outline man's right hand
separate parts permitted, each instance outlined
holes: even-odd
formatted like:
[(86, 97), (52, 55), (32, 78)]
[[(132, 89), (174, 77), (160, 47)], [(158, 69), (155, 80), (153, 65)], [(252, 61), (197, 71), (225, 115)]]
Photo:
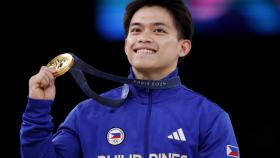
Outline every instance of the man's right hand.
[(45, 66), (42, 66), (39, 72), (35, 75), (30, 78), (29, 83), (29, 97), (33, 99), (39, 99), (50, 100), (54, 100), (56, 91), (55, 88), (55, 78), (53, 74), (56, 71), (53, 69), (49, 68)]

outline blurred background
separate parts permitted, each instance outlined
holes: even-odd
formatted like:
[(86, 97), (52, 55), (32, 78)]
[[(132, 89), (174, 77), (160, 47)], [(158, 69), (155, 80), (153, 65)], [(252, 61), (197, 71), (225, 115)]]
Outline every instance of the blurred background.
[[(211, 100), (219, 104), (230, 115), (239, 145), (241, 156), (245, 158), (252, 157), (277, 157), (277, 146), (279, 146), (279, 121), (277, 108), (279, 93), (276, 76), (279, 72), (279, 58), (275, 56), (279, 53), (280, 37), (280, 0), (185, 0), (186, 4), (192, 12), (195, 25), (195, 30), (192, 49), (190, 53), (179, 66), (179, 70), (182, 81), (186, 86), (206, 96)], [(123, 51), (124, 39), (122, 20), (125, 7), (131, 0), (42, 0), (32, 1), (10, 2), (7, 21), (8, 27), (4, 32), (8, 34), (4, 44), (7, 50), (2, 59), (8, 59), (9, 65), (5, 65), (3, 71), (5, 75), (3, 85), (5, 94), (8, 97), (3, 98), (3, 128), (9, 141), (4, 149), (8, 152), (9, 157), (19, 157), (19, 132), (21, 121), (21, 117), (26, 105), (28, 90), (28, 81), (31, 76), (39, 71), (41, 65), (46, 65), (52, 58), (61, 53), (72, 52), (88, 63), (100, 70), (117, 75), (128, 76), (130, 66)], [(77, 103), (87, 98), (69, 74), (57, 78), (57, 95), (51, 112), (53, 119), (55, 130)], [(88, 76), (89, 81), (94, 91), (100, 93), (120, 85), (120, 84)]]

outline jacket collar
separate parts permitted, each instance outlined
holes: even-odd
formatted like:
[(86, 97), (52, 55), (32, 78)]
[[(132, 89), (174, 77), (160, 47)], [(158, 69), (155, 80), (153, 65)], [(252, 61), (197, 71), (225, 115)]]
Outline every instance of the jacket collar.
[[(148, 103), (148, 99), (149, 93), (152, 93), (152, 99), (153, 103), (159, 102), (165, 99), (171, 95), (169, 94), (175, 94), (175, 93), (180, 85), (178, 87), (165, 89), (156, 89), (158, 90), (153, 89), (141, 88), (134, 85), (129, 85), (130, 92), (128, 97), (142, 104), (146, 104)], [(178, 68), (177, 68), (161, 80), (173, 78), (178, 76)], [(130, 68), (130, 73), (128, 77), (130, 79), (134, 79), (135, 77), (132, 68)], [(173, 91), (175, 92), (172, 92)]]

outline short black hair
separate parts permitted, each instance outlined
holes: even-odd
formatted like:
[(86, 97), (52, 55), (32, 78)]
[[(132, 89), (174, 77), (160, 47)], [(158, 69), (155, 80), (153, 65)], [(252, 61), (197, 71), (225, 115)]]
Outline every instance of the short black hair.
[(124, 19), (124, 27), (126, 36), (128, 35), (129, 27), (132, 18), (136, 11), (145, 6), (158, 6), (162, 7), (166, 9), (170, 12), (173, 17), (178, 33), (178, 39), (187, 39), (192, 40), (192, 38), (194, 30), (191, 13), (182, 0), (135, 0), (133, 1), (127, 5), (125, 14)]

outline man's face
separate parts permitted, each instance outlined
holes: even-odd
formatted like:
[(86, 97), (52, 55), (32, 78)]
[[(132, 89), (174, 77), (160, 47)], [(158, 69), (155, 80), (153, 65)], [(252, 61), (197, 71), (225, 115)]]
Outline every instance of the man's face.
[(153, 6), (151, 7), (144, 7), (139, 9), (134, 15), (131, 20), (127, 37), (125, 43), (125, 52), (132, 67), (134, 72), (147, 73), (159, 73), (167, 75), (174, 70), (177, 66), (177, 62), (179, 57), (185, 56), (189, 51), (191, 47), (191, 42), (188, 40), (178, 40), (178, 32), (175, 26), (174, 20), (169, 12), (164, 8), (157, 6)]

